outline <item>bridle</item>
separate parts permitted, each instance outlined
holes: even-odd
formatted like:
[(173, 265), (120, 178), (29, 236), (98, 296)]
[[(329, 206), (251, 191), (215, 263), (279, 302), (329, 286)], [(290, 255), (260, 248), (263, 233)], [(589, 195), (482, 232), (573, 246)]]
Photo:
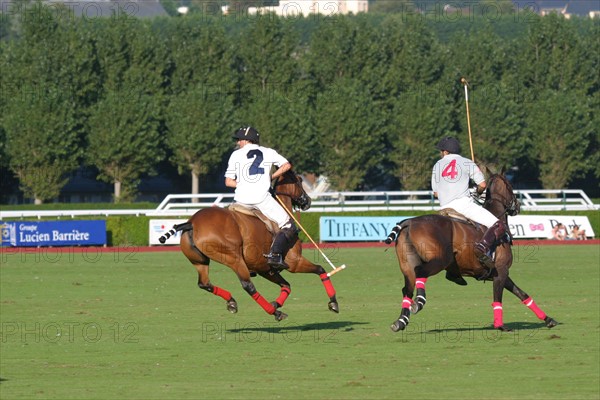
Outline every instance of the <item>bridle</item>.
[[(501, 175), (497, 174), (490, 177), (490, 183), (487, 189), (486, 194), (486, 198), (483, 205), (486, 209), (490, 209), (493, 202), (497, 202), (501, 205), (504, 210), (502, 215), (506, 214), (510, 216), (514, 216), (518, 214), (520, 210), (520, 204), (516, 196), (513, 191), (512, 187), (506, 178)], [(509, 198), (499, 193), (494, 193), (492, 196), (492, 189), (497, 178), (503, 181), (511, 195)]]
[[(292, 202), (292, 205), (297, 207), (303, 211), (309, 209), (311, 204), (311, 199), (305, 191), (302, 185), (302, 178), (291, 171), (286, 172), (282, 177), (289, 177), (290, 181), (286, 180), (280, 180), (281, 177), (277, 177), (273, 185), (274, 189), (274, 196), (286, 196), (290, 198)], [(293, 191), (301, 193), (299, 196), (295, 197), (288, 193), (281, 192), (277, 190), (278, 186), (285, 183), (292, 183), (295, 187), (297, 189)]]

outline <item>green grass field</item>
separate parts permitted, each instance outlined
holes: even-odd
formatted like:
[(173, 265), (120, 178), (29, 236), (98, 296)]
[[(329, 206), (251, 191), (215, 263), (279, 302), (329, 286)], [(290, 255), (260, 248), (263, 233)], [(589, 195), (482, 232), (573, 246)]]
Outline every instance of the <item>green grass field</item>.
[[(180, 252), (145, 253), (132, 250), (109, 253), (86, 252), (36, 253), (3, 249), (0, 271), (0, 399), (405, 399), (600, 399), (600, 246), (594, 245), (576, 246), (517, 246), (511, 277), (561, 324), (550, 330), (510, 293), (504, 295), (504, 322), (515, 331), (503, 334), (492, 329), (491, 284), (469, 280), (468, 287), (460, 287), (437, 275), (427, 282), (428, 303), (404, 332), (394, 333), (388, 327), (400, 313), (403, 281), (393, 252), (379, 248), (326, 250), (334, 264), (346, 263), (349, 268), (333, 277), (341, 310), (337, 315), (327, 310), (327, 296), (317, 276), (285, 274), (293, 290), (283, 309), (290, 317), (278, 324), (243, 291), (232, 271), (216, 263), (211, 270), (212, 283), (230, 290), (239, 303), (239, 314), (227, 313), (224, 301), (196, 287), (196, 272)], [(253, 279), (258, 289), (270, 301), (279, 294), (278, 287), (260, 278)], [(306, 256), (313, 259), (319, 254), (309, 249)]]

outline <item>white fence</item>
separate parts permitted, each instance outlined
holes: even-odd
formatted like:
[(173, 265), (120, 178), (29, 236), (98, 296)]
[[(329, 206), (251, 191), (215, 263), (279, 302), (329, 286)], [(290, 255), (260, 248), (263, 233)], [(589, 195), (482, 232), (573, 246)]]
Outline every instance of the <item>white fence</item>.
[[(353, 211), (357, 212), (368, 211), (435, 211), (439, 209), (439, 203), (433, 196), (433, 191), (380, 191), (378, 192), (326, 192), (310, 194), (312, 201), (312, 207), (305, 212), (330, 212)], [(199, 209), (213, 206), (224, 207), (230, 204), (233, 199), (233, 194), (177, 194), (167, 196), (156, 209), (106, 210), (59, 210), (38, 211), (34, 210), (12, 211), (0, 211), (0, 220), (7, 218), (36, 218), (40, 219), (45, 217), (70, 218), (81, 216), (140, 215), (157, 217), (174, 216), (189, 216)], [(528, 211), (563, 211), (600, 210), (600, 205), (594, 204), (582, 190), (515, 190), (521, 204), (521, 209)]]

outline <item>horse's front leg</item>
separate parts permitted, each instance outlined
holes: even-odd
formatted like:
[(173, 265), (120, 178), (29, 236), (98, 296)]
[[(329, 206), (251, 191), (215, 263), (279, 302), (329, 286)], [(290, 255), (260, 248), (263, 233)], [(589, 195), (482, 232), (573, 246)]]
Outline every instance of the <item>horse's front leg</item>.
[(497, 274), (493, 280), (493, 301), (492, 305), (493, 309), (493, 324), (494, 328), (503, 331), (509, 332), (512, 330), (505, 327), (503, 321), (503, 314), (502, 303), (503, 291), (505, 287), (506, 282), (508, 278), (508, 268), (497, 268)]
[[(319, 276), (324, 287), (328, 297), (329, 297), (328, 308), (331, 312), (339, 313), (339, 307), (336, 296), (336, 291), (330, 278), (325, 270), (322, 266), (311, 262), (301, 255), (299, 251), (293, 254), (292, 262), (290, 264), (289, 272), (294, 273), (313, 273)], [(288, 258), (291, 256), (288, 253)]]
[(507, 277), (505, 287), (508, 290), (520, 299), (522, 303), (526, 306), (541, 320), (545, 323), (548, 328), (554, 328), (559, 323), (551, 317), (550, 317), (543, 311), (539, 307), (531, 297), (525, 292), (518, 287), (510, 277)]

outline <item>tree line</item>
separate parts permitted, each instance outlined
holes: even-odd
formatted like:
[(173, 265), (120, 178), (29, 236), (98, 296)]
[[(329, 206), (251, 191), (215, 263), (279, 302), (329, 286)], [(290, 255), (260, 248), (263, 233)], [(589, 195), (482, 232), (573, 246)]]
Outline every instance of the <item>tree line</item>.
[[(564, 188), (578, 178), (600, 177), (599, 142), (599, 20), (528, 16), (526, 20), (470, 21), (466, 30), (452, 21), (436, 21), (413, 14), (373, 14), (296, 17), (283, 18), (270, 14), (240, 18), (200, 15), (138, 19), (124, 13), (97, 19), (57, 17), (56, 9), (39, 5), (0, 19), (0, 87), (0, 169), (16, 176), (24, 194), (39, 203), (57, 198), (69, 175), (82, 164), (97, 168), (98, 179), (114, 185), (115, 202), (134, 199), (140, 178), (154, 172), (165, 159), (191, 178), (191, 193), (201, 192), (200, 178), (222, 167), (233, 147), (232, 132), (241, 125), (254, 125), (261, 133), (262, 143), (277, 149), (293, 163), (297, 171), (326, 175), (337, 190), (366, 190), (382, 185), (404, 190), (429, 189), (430, 169), (438, 156), (433, 146), (442, 136), (451, 135), (460, 139), (465, 156), (470, 156), (462, 76), (469, 80), (469, 102), (475, 160), (499, 170), (516, 169), (529, 187)], [(496, 27), (517, 24), (511, 35), (498, 33)]]

